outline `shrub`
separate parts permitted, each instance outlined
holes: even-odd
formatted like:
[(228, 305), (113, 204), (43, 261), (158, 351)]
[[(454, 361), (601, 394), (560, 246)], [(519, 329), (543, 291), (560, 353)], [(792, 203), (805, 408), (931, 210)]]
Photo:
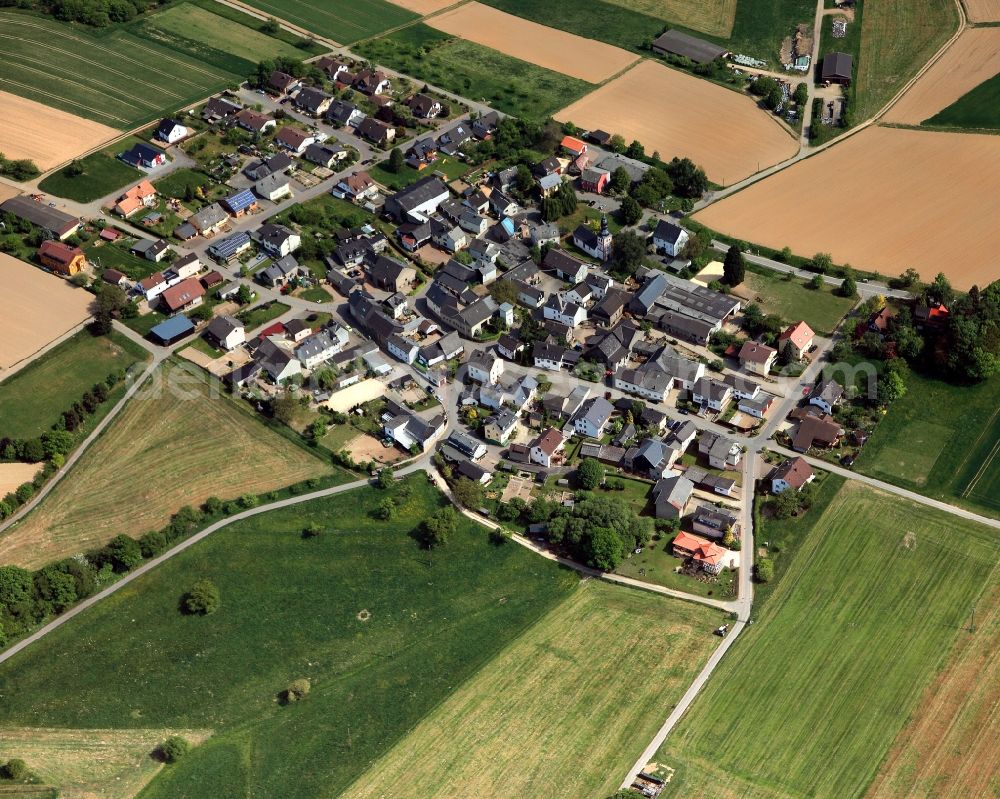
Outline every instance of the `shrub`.
[(302, 537), (307, 539), (319, 536), (321, 529), (320, 525), (314, 521), (308, 524), (302, 531)]
[(167, 543), (166, 535), (161, 531), (151, 531), (142, 535), (138, 541), (141, 553), (144, 558), (150, 558), (156, 556), (166, 549)]
[(216, 611), (221, 603), (221, 597), (218, 588), (210, 580), (202, 579), (195, 583), (191, 590), (186, 594), (183, 600), (183, 607), (186, 613), (194, 615), (207, 615)]
[(754, 567), (755, 575), (758, 582), (767, 583), (773, 579), (774, 575), (774, 565), (771, 559), (764, 558), (757, 561)]
[(190, 748), (189, 742), (181, 736), (170, 736), (160, 745), (159, 750), (161, 756), (164, 762), (169, 763), (174, 763), (187, 754)]
[(2, 768), (2, 774), (4, 778), (13, 781), (22, 782), (27, 780), (32, 776), (24, 760), (17, 758), (10, 758)]
[(300, 678), (291, 682), (284, 693), (284, 698), (287, 703), (291, 703), (299, 701), (307, 695), (311, 689), (311, 684), (309, 680), (305, 678)]

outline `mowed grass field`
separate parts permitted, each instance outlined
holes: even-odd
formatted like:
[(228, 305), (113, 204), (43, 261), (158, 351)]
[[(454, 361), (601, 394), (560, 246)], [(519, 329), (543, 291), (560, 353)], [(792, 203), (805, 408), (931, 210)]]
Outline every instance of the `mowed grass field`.
[(213, 65), (205, 60), (153, 42), (125, 30), (116, 30), (102, 36), (96, 36), (83, 26), (65, 24), (49, 18), (5, 10), (0, 13), (0, 78), (5, 90), (120, 129), (126, 129), (173, 111), (203, 97), (243, 76)]
[[(394, 489), (399, 509), (394, 520), (379, 523), (372, 514), (387, 492), (370, 487), (256, 516), (220, 531), (98, 604), (0, 667), (0, 739), (4, 727), (133, 730), (175, 727), (211, 730), (213, 737), (175, 765), (163, 771), (141, 795), (144, 799), (210, 799), (248, 795), (302, 799), (337, 795), (519, 635), (572, 594), (579, 581), (575, 575), (515, 545), (493, 545), (484, 529), (464, 517), (446, 545), (428, 553), (409, 536), (417, 524), (447, 501), (419, 474), (407, 480), (408, 497)], [(220, 589), (221, 609), (205, 618), (180, 615), (178, 598), (199, 578), (210, 578)], [(311, 680), (311, 692), (302, 702), (282, 707), (276, 695), (297, 677)], [(304, 540), (301, 530), (313, 520), (323, 528), (319, 536)], [(620, 697), (625, 687), (607, 689)], [(593, 675), (607, 686), (608, 675)]]
[(572, 799), (610, 795), (718, 643), (710, 633), (723, 615), (702, 607), (602, 583), (588, 582), (457, 690), (384, 757), (374, 763), (342, 796), (346, 799), (426, 799), (430, 797), (478, 796), (508, 799), (533, 796)]
[(871, 117), (922, 67), (957, 29), (959, 19), (953, 0), (926, 0), (916, 4), (908, 0), (866, 0), (863, 14), (859, 62), (855, 68), (856, 79), (853, 87), (858, 108), (854, 109), (854, 120), (860, 121)]
[[(713, 0), (698, 3), (648, 0), (592, 0), (585, 4), (567, 0), (482, 0), (488, 4), (507, 12), (562, 30), (613, 44), (623, 48), (648, 54), (647, 45), (667, 27), (687, 28), (689, 33), (725, 46), (733, 51), (771, 60), (776, 65), (782, 39), (793, 34), (797, 23), (813, 24), (816, 4), (807, 0), (738, 0), (735, 4)], [(730, 31), (722, 30), (727, 23)]]
[(949, 106), (925, 121), (923, 125), (963, 129), (1000, 129), (1000, 73), (980, 84)]
[(342, 44), (349, 44), (418, 19), (418, 15), (399, 6), (382, 0), (310, 0), (246, 0), (248, 5), (270, 15)]
[(520, 60), (496, 51), (435, 30), (423, 24), (416, 24), (382, 38), (362, 43), (356, 49), (367, 58), (473, 100), (481, 101), (506, 113), (540, 120), (594, 88), (592, 84)]
[(138, 537), (148, 530), (161, 528), (182, 505), (196, 506), (212, 495), (227, 500), (244, 494), (270, 491), (312, 477), (331, 473), (331, 467), (299, 446), (267, 428), (191, 366), (167, 364), (133, 398), (103, 436), (86, 451), (70, 473), (34, 511), (0, 537), (0, 561), (32, 568), (99, 546), (121, 532)]
[(687, 799), (741, 797), (825, 797), (843, 799), (862, 795), (953, 644), (966, 633), (970, 610), (995, 572), (1000, 546), (991, 530), (848, 481), (808, 532), (790, 567), (752, 627), (723, 660), (685, 719), (663, 745), (656, 762), (679, 770), (671, 790)]
[(925, 691), (906, 727), (899, 736), (866, 796), (870, 799), (932, 799), (936, 797), (994, 797), (1000, 795), (1000, 748), (996, 744), (1000, 728), (1000, 584), (995, 570), (983, 595), (977, 603), (975, 634), (959, 634), (941, 670)]
[(76, 164), (84, 170), (79, 174), (74, 174), (69, 165), (48, 175), (39, 184), (39, 190), (61, 197), (84, 203), (108, 197), (131, 184), (137, 183), (145, 177), (145, 173), (123, 162), (117, 156), (144, 140), (136, 136), (128, 136), (78, 160)]
[(60, 344), (0, 384), (0, 437), (21, 438), (34, 438), (49, 430), (84, 393), (113, 373), (149, 359), (149, 354), (135, 343), (118, 333), (97, 337), (84, 330)]
[(932, 497), (961, 505), (994, 517), (1000, 517), (1000, 380), (996, 379), (972, 386), (956, 386), (911, 372), (908, 378), (906, 395), (894, 404), (875, 430), (854, 465), (856, 470)]
[(774, 275), (747, 272), (745, 282), (735, 289), (734, 293), (758, 304), (764, 312), (777, 314), (789, 322), (804, 320), (814, 331), (823, 335), (829, 335), (856, 301), (835, 295), (830, 285), (814, 290), (807, 287), (802, 281), (795, 279), (788, 281)]

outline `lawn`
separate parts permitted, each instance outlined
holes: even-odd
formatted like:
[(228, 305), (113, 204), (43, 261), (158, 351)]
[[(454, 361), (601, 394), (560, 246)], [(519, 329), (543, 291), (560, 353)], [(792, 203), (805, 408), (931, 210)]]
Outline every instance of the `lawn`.
[(0, 29), (4, 30), (0, 77), (7, 91), (122, 129), (129, 129), (184, 107), (245, 75), (215, 65), (209, 53), (187, 54), (174, 45), (166, 47), (123, 28), (95, 34), (84, 26), (72, 26), (46, 17), (6, 10), (0, 13)]
[(771, 272), (761, 273), (747, 271), (744, 283), (736, 292), (742, 295), (746, 289), (746, 296), (759, 305), (765, 313), (778, 315), (789, 322), (804, 320), (819, 335), (829, 336), (857, 300), (836, 296), (829, 285), (815, 290), (806, 287), (805, 283), (797, 279), (785, 280)]
[(68, 166), (50, 175), (40, 182), (39, 187), (41, 191), (83, 203), (103, 198), (143, 179), (145, 173), (124, 163), (117, 156), (143, 140), (135, 136), (131, 136), (80, 159), (78, 163), (83, 170), (82, 174), (70, 175)]
[(455, 797), (491, 797), (495, 799), (604, 797), (611, 794), (717, 644), (710, 631), (722, 614), (704, 608), (606, 584), (588, 582), (460, 687), (385, 756), (374, 763), (342, 796), (348, 799)]
[(224, 393), (221, 386), (192, 365), (164, 365), (74, 466), (72, 474), (57, 485), (46, 499), (23, 520), (0, 536), (0, 562), (34, 567), (90, 549), (123, 532), (136, 536), (167, 523), (169, 516), (185, 505), (198, 505), (211, 495), (226, 499), (277, 489), (310, 478), (330, 474), (333, 469), (314, 455), (261, 424), (250, 411)]
[(185, 167), (176, 170), (161, 179), (154, 182), (154, 187), (165, 196), (177, 199), (184, 200), (188, 191), (194, 192), (198, 188), (206, 189), (214, 184), (213, 180), (206, 174), (198, 170)]
[(1000, 378), (972, 386), (957, 386), (911, 372), (908, 378), (906, 395), (893, 404), (863, 449), (855, 464), (856, 470), (938, 499), (963, 506), (995, 517), (1000, 515)]
[(326, 0), (322, 3), (311, 3), (304, 0), (274, 0), (270, 3), (263, 0), (250, 0), (247, 4), (267, 14), (342, 44), (350, 44), (364, 38), (368, 38), (395, 27), (403, 25), (417, 19), (417, 15), (399, 6), (383, 0)]
[[(714, 36), (702, 31), (684, 29), (683, 22), (698, 25), (690, 20), (705, 13), (700, 4), (684, 4), (687, 19), (678, 15), (672, 19), (668, 11), (651, 16), (634, 9), (649, 4), (644, 0), (634, 4), (625, 0), (593, 0), (585, 5), (567, 0), (482, 0), (488, 4), (512, 14), (549, 26), (646, 54), (648, 44), (669, 26), (729, 47), (732, 51), (769, 59), (777, 63), (781, 40), (794, 33), (795, 25), (801, 22), (812, 24), (816, 5), (806, 0), (738, 0), (729, 38)], [(678, 24), (665, 25), (664, 18)]]
[(923, 126), (969, 129), (1000, 129), (1000, 73), (980, 84), (946, 108), (922, 123)]
[(692, 594), (724, 600), (735, 599), (737, 589), (736, 570), (724, 570), (714, 581), (702, 580), (674, 571), (683, 565), (683, 559), (676, 557), (672, 554), (671, 547), (674, 534), (653, 541), (638, 554), (630, 553), (614, 572), (618, 574)]
[(860, 121), (873, 116), (929, 59), (954, 32), (958, 25), (958, 15), (952, 0), (929, 0), (915, 4), (907, 0), (869, 0), (865, 4), (860, 47), (860, 63), (855, 65), (856, 83), (854, 89), (857, 100), (854, 119)]
[(955, 640), (965, 634), (970, 608), (980, 595), (997, 563), (998, 545), (988, 529), (848, 481), (808, 533), (785, 576), (751, 628), (723, 660), (710, 682), (657, 756), (657, 763), (679, 768), (671, 790), (684, 797), (857, 797), (864, 792)]
[(95, 238), (84, 250), (88, 259), (93, 262), (99, 271), (110, 268), (117, 269), (133, 280), (141, 280), (162, 269), (164, 265), (133, 255), (128, 249), (136, 239), (130, 238), (126, 239), (126, 243), (107, 243)]
[(469, 166), (461, 162), (446, 156), (440, 158), (431, 165), (421, 171), (405, 165), (395, 174), (388, 169), (388, 160), (383, 161), (368, 169), (368, 173), (372, 179), (393, 191), (397, 191), (428, 175), (441, 172), (449, 182), (462, 177), (469, 171)]
[[(399, 511), (391, 522), (376, 522), (372, 513), (387, 494), (371, 487), (256, 516), (218, 532), (83, 614), (0, 667), (5, 702), (0, 706), (0, 726), (117, 730), (180, 728), (212, 729), (209, 741), (163, 773), (141, 794), (144, 799), (253, 795), (292, 798), (337, 795), (435, 708), (528, 628), (573, 593), (578, 577), (514, 545), (494, 546), (482, 528), (464, 518), (446, 545), (427, 553), (409, 536), (417, 523), (445, 501), (420, 474), (408, 480), (409, 497), (397, 496)], [(205, 618), (179, 614), (178, 598), (196, 579), (205, 577), (219, 586), (221, 609)], [(313, 689), (302, 702), (284, 707), (276, 698), (291, 680), (308, 677)], [(300, 531), (313, 521), (323, 529), (318, 537), (303, 539)], [(44, 775), (46, 764), (30, 764)]]
[(149, 353), (117, 332), (108, 337), (95, 337), (85, 329), (62, 343), (0, 384), (0, 437), (31, 439), (42, 434), (60, 419), (62, 414), (88, 390), (117, 370), (123, 370), (138, 362), (148, 360)]
[(526, 118), (543, 119), (594, 88), (591, 84), (536, 66), (485, 47), (441, 33), (423, 24), (416, 24), (382, 38), (362, 43), (357, 50), (372, 60), (473, 100), (481, 101), (506, 113)]
[(185, 2), (167, 8), (152, 15), (142, 27), (144, 34), (167, 44), (172, 44), (180, 37), (201, 46), (229, 53), (242, 59), (249, 64), (278, 57), (301, 59), (308, 54), (293, 45), (268, 35), (249, 26), (257, 21), (248, 15), (244, 15), (245, 25), (206, 7)]
[(248, 332), (252, 331), (287, 312), (291, 308), (287, 304), (276, 301), (270, 301), (242, 311), (238, 313), (236, 318), (243, 322)]

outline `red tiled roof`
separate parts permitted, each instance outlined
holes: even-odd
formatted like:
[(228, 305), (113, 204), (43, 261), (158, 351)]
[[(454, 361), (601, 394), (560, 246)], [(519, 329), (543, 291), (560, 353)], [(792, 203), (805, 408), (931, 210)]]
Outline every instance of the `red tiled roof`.
[(726, 554), (726, 550), (720, 546), (709, 540), (682, 530), (676, 537), (673, 543), (674, 549), (688, 555), (698, 563), (716, 565), (722, 561)]
[(163, 303), (172, 311), (179, 310), (205, 294), (205, 288), (197, 278), (189, 278), (165, 290), (162, 295)]
[(783, 344), (787, 340), (791, 340), (793, 344), (797, 349), (802, 350), (806, 348), (815, 335), (814, 331), (803, 321), (799, 321), (788, 327), (779, 337), (778, 341)]
[(795, 489), (799, 489), (814, 475), (811, 466), (801, 456), (783, 461), (775, 470), (772, 474), (772, 479), (782, 479)]
[(547, 455), (551, 456), (559, 447), (563, 442), (563, 436), (556, 428), (549, 428), (536, 440), (535, 445)]

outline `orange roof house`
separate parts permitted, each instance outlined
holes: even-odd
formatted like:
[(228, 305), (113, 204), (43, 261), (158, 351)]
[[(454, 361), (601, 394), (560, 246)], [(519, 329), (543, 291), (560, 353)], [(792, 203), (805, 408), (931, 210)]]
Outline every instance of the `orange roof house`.
[(567, 135), (562, 140), (560, 146), (575, 157), (578, 157), (587, 152), (587, 144), (580, 139)]
[(57, 273), (69, 276), (79, 273), (86, 265), (86, 260), (83, 251), (78, 247), (68, 245), (60, 241), (52, 240), (47, 240), (42, 242), (37, 253), (40, 262), (46, 267)]
[(188, 307), (192, 307), (200, 304), (205, 293), (205, 288), (197, 278), (192, 277), (185, 280), (180, 283), (166, 289), (161, 296), (161, 301), (166, 310), (171, 313), (175, 313)]
[(709, 540), (685, 531), (680, 531), (674, 540), (673, 545), (673, 551), (676, 556), (689, 558), (707, 572), (715, 574), (721, 571), (728, 550)]
[(156, 203), (157, 191), (149, 181), (145, 180), (129, 189), (119, 197), (113, 209), (115, 213), (127, 218), (133, 213), (143, 207), (149, 207)]
[(801, 358), (804, 353), (812, 346), (815, 335), (814, 331), (803, 321), (798, 321), (787, 328), (778, 338), (778, 350), (782, 352), (787, 342), (791, 342), (792, 347), (797, 357)]

